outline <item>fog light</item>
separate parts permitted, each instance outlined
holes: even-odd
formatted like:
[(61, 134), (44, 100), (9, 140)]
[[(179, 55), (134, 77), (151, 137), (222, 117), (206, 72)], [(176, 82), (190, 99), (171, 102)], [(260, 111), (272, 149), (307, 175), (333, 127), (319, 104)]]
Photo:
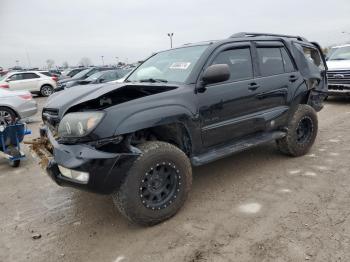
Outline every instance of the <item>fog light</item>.
[(73, 170), (66, 168), (62, 166), (58, 166), (59, 170), (63, 176), (64, 176), (73, 180), (75, 180), (81, 183), (87, 184), (86, 183), (88, 182), (89, 178), (89, 173), (78, 171)]

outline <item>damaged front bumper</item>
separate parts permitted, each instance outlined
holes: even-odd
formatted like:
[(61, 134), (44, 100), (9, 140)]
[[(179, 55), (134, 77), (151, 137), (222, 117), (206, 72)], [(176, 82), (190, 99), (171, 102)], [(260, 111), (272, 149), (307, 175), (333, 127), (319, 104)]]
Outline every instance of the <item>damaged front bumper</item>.
[[(49, 176), (59, 185), (73, 187), (102, 194), (111, 194), (121, 183), (126, 173), (134, 161), (140, 153), (138, 149), (129, 145), (127, 141), (120, 142), (122, 144), (115, 145), (116, 151), (121, 151), (117, 153), (101, 151), (88, 144), (77, 144), (71, 145), (59, 144), (53, 136), (49, 129), (44, 128), (40, 131), (41, 136), (40, 141), (35, 141), (31, 146), (32, 151), (40, 159), (40, 164), (46, 171)], [(43, 145), (39, 147), (39, 142)]]

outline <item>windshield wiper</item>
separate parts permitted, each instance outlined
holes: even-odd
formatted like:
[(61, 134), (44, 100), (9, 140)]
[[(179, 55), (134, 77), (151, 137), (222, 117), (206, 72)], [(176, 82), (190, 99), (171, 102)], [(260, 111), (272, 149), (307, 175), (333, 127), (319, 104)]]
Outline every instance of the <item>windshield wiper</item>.
[(140, 82), (147, 82), (154, 83), (158, 82), (163, 83), (167, 83), (168, 81), (164, 79), (149, 78), (147, 79), (141, 79)]

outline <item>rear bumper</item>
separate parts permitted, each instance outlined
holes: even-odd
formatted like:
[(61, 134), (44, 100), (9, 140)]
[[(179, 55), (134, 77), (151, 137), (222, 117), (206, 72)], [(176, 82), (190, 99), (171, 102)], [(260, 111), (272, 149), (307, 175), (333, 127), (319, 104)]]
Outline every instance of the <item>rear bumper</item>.
[[(139, 150), (135, 148), (130, 147), (129, 152), (115, 153), (109, 153), (98, 150), (91, 146), (86, 144), (68, 145), (58, 144), (49, 131), (47, 131), (46, 134), (53, 148), (53, 158), (48, 163), (46, 170), (51, 179), (61, 186), (67, 186), (102, 194), (111, 194), (121, 183), (126, 173), (139, 154)], [(72, 170), (89, 173), (89, 179), (87, 183), (82, 183), (67, 177), (62, 174), (59, 169), (58, 165)]]

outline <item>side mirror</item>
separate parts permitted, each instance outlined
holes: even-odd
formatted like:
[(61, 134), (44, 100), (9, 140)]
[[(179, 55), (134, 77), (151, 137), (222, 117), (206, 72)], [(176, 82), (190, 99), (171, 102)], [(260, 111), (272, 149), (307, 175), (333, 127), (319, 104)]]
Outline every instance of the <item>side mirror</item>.
[(101, 78), (99, 79), (99, 83), (101, 83), (105, 82), (105, 79)]
[(204, 73), (202, 79), (205, 84), (209, 84), (227, 81), (230, 77), (230, 70), (228, 65), (226, 64), (214, 64), (216, 65), (212, 65), (207, 68)]

